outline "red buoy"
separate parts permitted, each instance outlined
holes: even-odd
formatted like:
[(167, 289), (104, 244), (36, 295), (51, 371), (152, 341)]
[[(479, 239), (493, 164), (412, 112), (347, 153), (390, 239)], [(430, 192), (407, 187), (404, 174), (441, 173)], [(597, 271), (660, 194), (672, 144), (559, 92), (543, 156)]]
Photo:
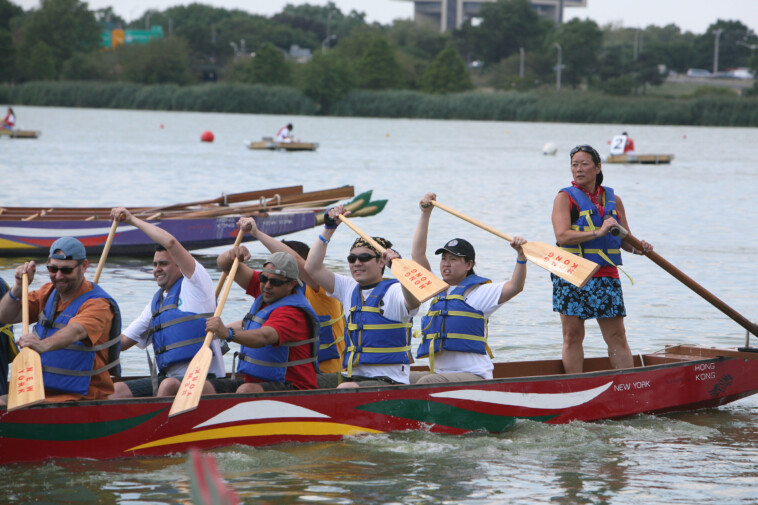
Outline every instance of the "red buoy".
[(209, 131), (204, 131), (201, 136), (201, 140), (204, 142), (212, 142), (214, 141), (214, 137), (213, 133)]

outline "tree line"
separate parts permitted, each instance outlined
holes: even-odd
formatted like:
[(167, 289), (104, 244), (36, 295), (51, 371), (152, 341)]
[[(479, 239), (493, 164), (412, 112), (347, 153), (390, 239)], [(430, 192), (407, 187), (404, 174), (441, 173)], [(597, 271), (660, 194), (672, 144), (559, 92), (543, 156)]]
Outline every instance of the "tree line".
[[(739, 20), (716, 20), (702, 35), (683, 31), (674, 24), (637, 29), (598, 25), (594, 21), (574, 19), (559, 25), (539, 17), (527, 0), (500, 0), (482, 5), (479, 18), (467, 20), (460, 29), (446, 33), (419, 26), (409, 20), (396, 20), (390, 25), (366, 22), (364, 12), (343, 12), (331, 2), (324, 6), (288, 5), (279, 13), (269, 17), (193, 3), (160, 11), (150, 10), (129, 24), (109, 8), (93, 10), (80, 0), (41, 0), (39, 8), (27, 11), (7, 0), (0, 0), (0, 83), (20, 84), (31, 81), (81, 81), (189, 85), (209, 81), (294, 87), (316, 103), (323, 113), (354, 90), (409, 90), (437, 94), (483, 89), (524, 91), (555, 86), (557, 58), (560, 53), (563, 84), (614, 96), (644, 93), (648, 86), (660, 85), (669, 71), (684, 73), (690, 68), (712, 68), (715, 39), (719, 41), (719, 68), (748, 67), (758, 71), (758, 36)], [(143, 29), (150, 25), (162, 25), (165, 37), (151, 40), (145, 45), (129, 44), (111, 48), (101, 48), (102, 32), (116, 28)], [(309, 50), (313, 57), (304, 63), (287, 56), (293, 46)]]

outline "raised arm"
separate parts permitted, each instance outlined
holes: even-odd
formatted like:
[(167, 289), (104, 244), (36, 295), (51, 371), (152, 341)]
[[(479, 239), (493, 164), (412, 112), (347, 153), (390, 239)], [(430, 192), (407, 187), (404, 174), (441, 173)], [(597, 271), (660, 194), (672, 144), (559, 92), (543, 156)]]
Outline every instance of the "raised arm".
[(522, 245), (527, 241), (522, 237), (518, 236), (514, 236), (510, 244), (517, 252), (517, 261), (512, 273), (511, 279), (504, 284), (497, 304), (501, 304), (511, 299), (523, 290), (527, 271), (526, 264), (527, 259), (522, 249)]
[(348, 216), (350, 212), (344, 210), (343, 205), (337, 205), (326, 212), (325, 217), (325, 225), (318, 237), (314, 242), (310, 249), (308, 256), (305, 262), (305, 270), (317, 284), (324, 288), (327, 293), (333, 293), (335, 286), (335, 276), (333, 272), (325, 267), (324, 262), (328, 243), (331, 239), (340, 221), (336, 218), (340, 215)]
[(142, 220), (131, 214), (129, 210), (122, 207), (118, 207), (111, 210), (111, 219), (118, 220), (134, 226), (142, 231), (152, 240), (166, 249), (170, 256), (175, 261), (184, 277), (192, 278), (195, 270), (195, 259), (173, 235), (157, 226)]
[(426, 255), (428, 231), (431, 213), (434, 207), (430, 202), (436, 199), (436, 193), (427, 193), (419, 203), (421, 211), (413, 239), (412, 246), (412, 259), (428, 270), (432, 269)]

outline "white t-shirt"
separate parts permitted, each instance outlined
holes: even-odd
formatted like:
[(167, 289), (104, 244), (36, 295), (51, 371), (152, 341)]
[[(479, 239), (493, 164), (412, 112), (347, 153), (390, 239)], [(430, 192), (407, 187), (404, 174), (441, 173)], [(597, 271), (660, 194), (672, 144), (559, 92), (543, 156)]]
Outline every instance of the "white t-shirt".
[[(418, 312), (418, 308), (408, 312), (400, 283), (394, 283), (386, 292), (383, 298), (383, 316), (389, 319), (406, 323)], [(410, 376), (410, 365), (404, 364), (380, 365), (363, 365), (359, 364), (351, 369), (353, 374), (368, 377), (386, 376), (400, 383), (408, 384)], [(339, 300), (348, 312), (352, 304), (352, 294), (358, 283), (351, 277), (335, 274), (335, 284), (334, 291), (328, 295)], [(371, 293), (373, 289), (362, 290), (364, 301)]]
[(275, 139), (278, 142), (290, 142), (292, 141), (291, 136), (291, 132), (286, 126), (284, 127), (283, 127), (279, 130)]
[[(195, 270), (192, 278), (184, 277), (179, 294), (178, 308), (183, 311), (201, 314), (206, 313), (214, 313), (216, 307), (215, 288), (208, 272), (201, 264), (195, 261)], [(138, 347), (143, 349), (152, 344), (152, 337), (147, 338), (147, 334), (152, 316), (151, 303), (148, 303), (140, 314), (122, 334), (135, 341)], [(225, 377), (225, 370), (220, 340), (214, 338), (211, 343), (211, 348), (213, 355), (209, 372), (221, 377)], [(183, 378), (189, 363), (182, 363), (171, 366), (167, 371), (167, 377)]]
[[(470, 352), (462, 352), (444, 350), (434, 355), (435, 373), (471, 373), (486, 379), (492, 379), (494, 366), (488, 354), (481, 354)], [(465, 302), (474, 308), (482, 312), (485, 318), (489, 318), (495, 311), (503, 305), (498, 303), (505, 281), (497, 283), (490, 283), (477, 286), (470, 289), (464, 295)], [(425, 304), (423, 313), (428, 312), (431, 301)], [(450, 286), (447, 291), (449, 295), (457, 286)]]

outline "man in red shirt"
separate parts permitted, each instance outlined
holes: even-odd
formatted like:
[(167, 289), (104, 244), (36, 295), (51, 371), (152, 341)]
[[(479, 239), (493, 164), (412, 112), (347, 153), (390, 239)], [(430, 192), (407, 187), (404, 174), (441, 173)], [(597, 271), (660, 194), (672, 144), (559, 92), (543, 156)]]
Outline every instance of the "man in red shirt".
[(298, 389), (315, 389), (319, 334), (319, 319), (304, 296), (300, 285), (298, 264), (294, 257), (284, 251), (271, 254), (265, 261), (263, 270), (259, 272), (243, 264), (251, 256), (245, 247), (237, 247), (221, 255), (217, 260), (219, 267), (226, 272), (230, 270), (235, 258), (240, 258), (240, 263), (234, 280), (256, 299), (244, 320), (225, 326), (220, 317), (209, 318), (206, 325), (207, 331), (213, 331), (216, 337), (241, 344), (237, 376), (233, 378), (217, 378), (206, 381), (203, 394), (236, 392), (241, 393)]

